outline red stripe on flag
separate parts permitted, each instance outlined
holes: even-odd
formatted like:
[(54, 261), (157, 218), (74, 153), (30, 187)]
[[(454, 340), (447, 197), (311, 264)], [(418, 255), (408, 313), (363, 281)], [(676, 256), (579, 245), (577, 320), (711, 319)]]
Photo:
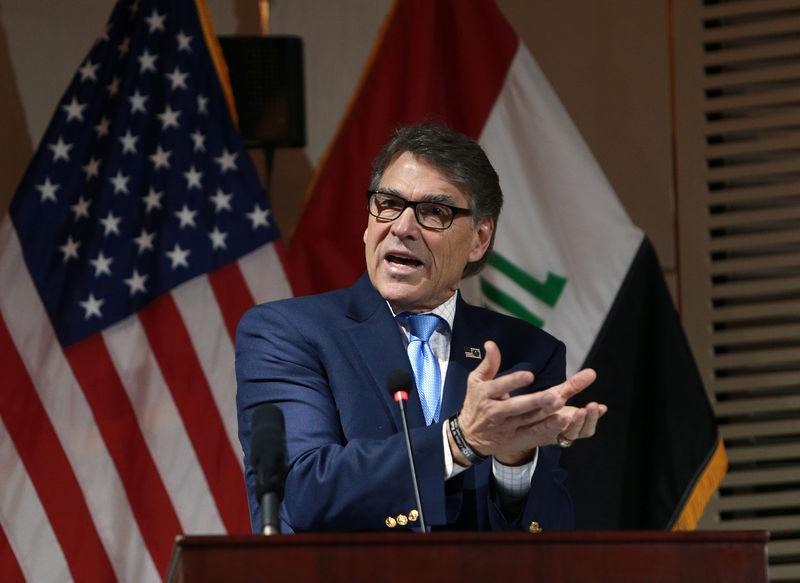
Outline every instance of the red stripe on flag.
[(254, 300), (250, 292), (239, 268), (238, 263), (234, 261), (208, 274), (208, 278), (222, 313), (227, 329), (232, 341), (235, 341), (236, 328), (240, 319), (246, 310), (254, 305)]
[(161, 576), (166, 573), (174, 537), (182, 532), (180, 523), (142, 433), (132, 406), (101, 336), (96, 334), (66, 348), (65, 353), (90, 406), (109, 453), (115, 464), (146, 546)]
[(228, 533), (246, 533), (250, 532), (248, 511), (242, 474), (208, 384), (182, 319), (171, 295), (165, 293), (139, 312), (139, 317), (159, 366), (179, 411)]
[(345, 120), (315, 179), (303, 216), (294, 233), (288, 252), (287, 274), (296, 296), (352, 285), (365, 269), (362, 234), (366, 226), (366, 193), (372, 160), (397, 125), (433, 119), (477, 139), (497, 98), (518, 45), (517, 36), (493, 2), (482, 0), (408, 0), (397, 2), (383, 36), (377, 39), (378, 47)]
[(25, 579), (17, 560), (10, 546), (10, 544), (1, 525), (0, 526), (0, 574), (2, 574), (2, 579), (4, 583), (25, 583)]
[(0, 413), (38, 495), (67, 561), (73, 577), (76, 581), (117, 581), (116, 576), (96, 530), (82, 491), (51, 422), (11, 338), (0, 313), (0, 351), (4, 356), (4, 381), (14, 390), (0, 390)]

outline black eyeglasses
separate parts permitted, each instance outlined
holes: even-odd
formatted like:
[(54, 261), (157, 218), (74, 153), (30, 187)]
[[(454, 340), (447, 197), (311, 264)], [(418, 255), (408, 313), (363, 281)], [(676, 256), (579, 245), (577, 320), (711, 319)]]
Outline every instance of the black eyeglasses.
[(372, 190), (367, 190), (368, 208), (371, 215), (381, 220), (390, 221), (397, 219), (407, 207), (412, 207), (417, 221), (422, 226), (429, 229), (444, 230), (451, 226), (456, 215), (472, 215), (471, 210), (440, 203), (425, 201), (410, 201), (391, 193)]

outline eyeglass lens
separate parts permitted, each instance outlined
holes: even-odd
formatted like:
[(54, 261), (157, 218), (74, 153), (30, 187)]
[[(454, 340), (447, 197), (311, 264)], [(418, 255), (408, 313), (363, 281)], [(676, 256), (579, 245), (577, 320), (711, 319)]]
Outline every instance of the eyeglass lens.
[(386, 220), (393, 220), (399, 217), (407, 206), (413, 206), (417, 221), (423, 226), (436, 229), (446, 229), (452, 224), (454, 213), (449, 207), (441, 204), (428, 202), (412, 202), (388, 193), (373, 193), (370, 199), (370, 212), (373, 216)]

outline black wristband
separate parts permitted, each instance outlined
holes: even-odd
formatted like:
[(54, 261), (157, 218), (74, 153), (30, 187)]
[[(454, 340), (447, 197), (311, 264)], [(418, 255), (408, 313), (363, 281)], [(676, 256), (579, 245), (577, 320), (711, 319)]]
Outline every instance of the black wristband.
[(461, 431), (458, 419), (459, 412), (449, 418), (449, 427), (458, 448), (471, 464), (477, 465), (486, 460), (489, 456), (483, 456), (478, 453), (468, 444)]

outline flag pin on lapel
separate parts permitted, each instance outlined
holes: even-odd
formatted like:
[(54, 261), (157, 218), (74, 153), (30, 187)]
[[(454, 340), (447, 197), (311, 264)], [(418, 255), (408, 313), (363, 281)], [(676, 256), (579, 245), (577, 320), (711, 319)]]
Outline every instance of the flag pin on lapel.
[(465, 347), (464, 349), (466, 358), (482, 359), (482, 354), (480, 348), (470, 347)]

